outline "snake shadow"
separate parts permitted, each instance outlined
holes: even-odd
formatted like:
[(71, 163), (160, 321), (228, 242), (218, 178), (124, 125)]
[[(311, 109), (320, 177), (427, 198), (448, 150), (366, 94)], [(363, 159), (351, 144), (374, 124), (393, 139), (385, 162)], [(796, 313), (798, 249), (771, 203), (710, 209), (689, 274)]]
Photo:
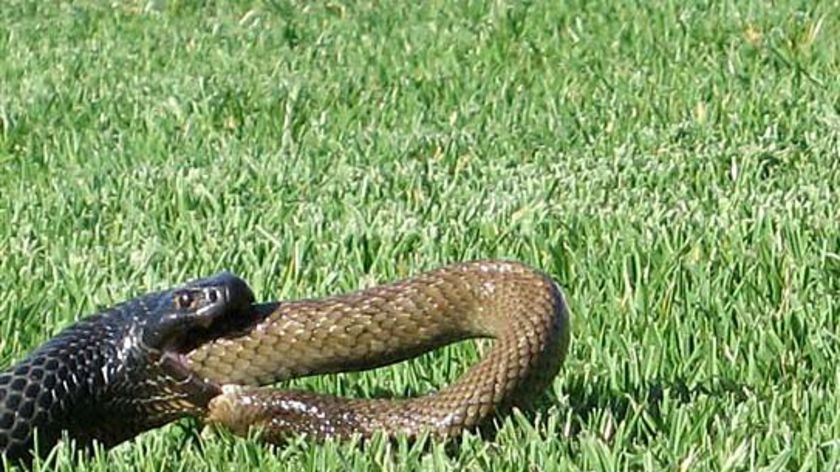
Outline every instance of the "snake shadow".
[[(638, 427), (634, 439), (640, 443), (646, 443), (669, 429), (662, 410), (663, 402), (668, 401), (680, 405), (687, 405), (704, 397), (723, 399), (741, 403), (757, 395), (752, 387), (723, 378), (691, 382), (683, 378), (665, 379), (652, 379), (622, 388), (611, 387), (608, 381), (595, 382), (589, 377), (571, 375), (566, 377), (561, 399), (552, 389), (532, 399), (529, 403), (517, 408), (518, 415), (540, 434), (554, 437), (572, 447), (582, 433), (593, 430), (590, 425), (597, 417), (609, 413), (615, 428), (638, 416), (642, 410), (650, 421), (633, 423)], [(470, 432), (479, 436), (482, 440), (495, 441), (512, 417), (508, 408), (493, 416)], [(445, 451), (453, 457), (460, 455), (462, 445), (461, 436), (446, 440)], [(553, 428), (546, 427), (550, 416), (559, 416), (565, 419)], [(395, 398), (400, 396), (381, 388), (378, 398)], [(433, 443), (424, 440), (426, 449)]]
[[(517, 408), (518, 415), (540, 433), (555, 436), (559, 440), (572, 445), (583, 432), (592, 430), (591, 423), (607, 413), (615, 428), (637, 417), (643, 411), (648, 421), (637, 422), (634, 439), (645, 444), (661, 432), (667, 431), (667, 424), (662, 412), (662, 404), (666, 401), (683, 405), (689, 404), (702, 397), (726, 398), (739, 404), (756, 395), (752, 387), (723, 378), (690, 382), (683, 378), (643, 380), (639, 382), (624, 381), (625, 385), (616, 386), (603, 375), (600, 381), (593, 381), (592, 376), (569, 374), (564, 377), (564, 386), (560, 390), (561, 398), (551, 389), (534, 397), (528, 403)], [(383, 399), (416, 398), (434, 392), (421, 389), (408, 388), (396, 392), (383, 387), (358, 385), (352, 382), (345, 382), (341, 396), (356, 398)], [(511, 417), (509, 408), (492, 416), (485, 422), (468, 431), (484, 440), (494, 441)], [(197, 420), (187, 419), (180, 424), (182, 445), (203, 448), (203, 440), (200, 433), (204, 426)], [(377, 447), (377, 442), (388, 441), (395, 445), (406, 439), (413, 447), (417, 446), (426, 451), (440, 441), (431, 441), (428, 437), (410, 438), (390, 438), (384, 437), (357, 441), (359, 448)], [(455, 436), (444, 441), (445, 452), (453, 457), (460, 455), (463, 436)], [(550, 416), (560, 416), (562, 424), (553, 428), (546, 428)], [(349, 374), (341, 373), (332, 375), (343, 376)]]
[[(724, 378), (715, 378), (698, 381), (689, 381), (684, 378), (660, 379), (651, 379), (616, 387), (608, 381), (593, 382), (591, 376), (571, 375), (566, 377), (562, 392), (563, 398), (559, 398), (552, 392), (539, 398), (535, 407), (521, 413), (535, 427), (545, 426), (546, 418), (543, 412), (559, 412), (565, 421), (549, 433), (568, 443), (574, 443), (583, 432), (592, 432), (592, 424), (605, 415), (610, 416), (613, 431), (621, 425), (634, 420), (644, 413), (646, 421), (633, 422), (634, 442), (646, 443), (658, 435), (668, 430), (668, 421), (662, 407), (666, 401), (672, 405), (667, 408), (691, 404), (702, 398), (724, 399), (736, 403), (742, 403), (758, 395), (753, 387)], [(604, 439), (608, 439), (609, 433), (598, 431)], [(492, 429), (486, 433), (494, 434)]]

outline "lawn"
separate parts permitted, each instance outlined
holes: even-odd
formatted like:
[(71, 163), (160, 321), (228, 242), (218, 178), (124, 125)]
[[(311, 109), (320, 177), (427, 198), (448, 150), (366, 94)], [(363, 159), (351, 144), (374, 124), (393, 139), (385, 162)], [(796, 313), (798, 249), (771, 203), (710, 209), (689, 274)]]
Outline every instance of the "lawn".
[[(495, 438), (468, 434), (453, 444), (376, 440), (366, 445), (296, 440), (281, 449), (205, 431), (193, 420), (171, 425), (77, 464), (70, 460), (70, 447), (58, 448), (45, 466), (61, 470), (389, 470), (830, 470), (840, 468), (840, 222), (840, 22), (838, 1), (748, 1), (368, 2), (85, 0), (66, 2), (3, 0), (0, 11), (0, 366), (8, 365), (82, 315), (137, 294), (229, 268), (249, 281), (260, 299), (290, 299), (344, 292), (452, 262), (480, 258), (515, 258), (545, 270), (563, 285), (573, 316), (573, 339), (565, 365), (538, 410), (499, 419)], [(296, 380), (292, 386), (351, 396), (423, 394), (451, 381), (481, 355), (474, 343), (463, 343), (384, 370)]]

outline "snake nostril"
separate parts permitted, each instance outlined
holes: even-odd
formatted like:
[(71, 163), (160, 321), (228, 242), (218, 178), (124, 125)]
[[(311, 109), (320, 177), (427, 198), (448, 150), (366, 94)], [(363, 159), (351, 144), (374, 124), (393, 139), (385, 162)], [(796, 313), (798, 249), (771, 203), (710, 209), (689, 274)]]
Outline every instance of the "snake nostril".
[(218, 299), (219, 298), (218, 291), (214, 289), (210, 289), (207, 294), (208, 298), (208, 299), (211, 303), (215, 303)]

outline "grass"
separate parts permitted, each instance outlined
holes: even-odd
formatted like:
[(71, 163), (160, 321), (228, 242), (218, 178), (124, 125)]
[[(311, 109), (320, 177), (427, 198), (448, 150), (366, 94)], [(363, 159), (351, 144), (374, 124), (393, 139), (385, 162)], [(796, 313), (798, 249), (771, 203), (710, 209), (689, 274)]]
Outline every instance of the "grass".
[[(228, 268), (247, 278), (261, 299), (288, 299), (346, 291), (455, 261), (493, 257), (519, 259), (548, 271), (564, 286), (574, 317), (573, 346), (542, 410), (501, 419), (495, 439), (466, 435), (456, 446), (378, 442), (365, 446), (302, 441), (278, 449), (223, 435), (203, 437), (194, 421), (169, 426), (78, 464), (70, 460), (66, 446), (39, 467), (60, 470), (830, 470), (840, 468), (840, 326), (837, 296), (840, 291), (840, 73), (838, 1), (542, 2), (365, 2), (106, 1), (49, 2), (7, 0), (0, 4), (0, 363), (6, 366), (83, 314), (143, 292)], [(424, 393), (451, 380), (478, 357), (472, 344), (461, 345), (380, 371), (297, 380), (295, 386), (355, 396)]]

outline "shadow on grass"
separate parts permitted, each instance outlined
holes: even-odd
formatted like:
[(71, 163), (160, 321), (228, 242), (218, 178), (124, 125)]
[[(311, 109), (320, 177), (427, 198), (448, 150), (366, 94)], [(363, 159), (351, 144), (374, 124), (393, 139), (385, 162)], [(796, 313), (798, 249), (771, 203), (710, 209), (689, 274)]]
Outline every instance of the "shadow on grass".
[[(550, 410), (567, 408), (571, 409), (570, 421), (555, 433), (565, 441), (572, 442), (600, 415), (608, 413), (616, 427), (644, 411), (648, 421), (640, 423), (639, 430), (634, 435), (640, 442), (645, 442), (667, 428), (661, 409), (663, 403), (666, 399), (681, 405), (686, 405), (696, 401), (701, 397), (723, 399), (739, 404), (758, 394), (750, 387), (727, 379), (713, 379), (692, 384), (682, 379), (652, 380), (623, 389), (617, 389), (608, 385), (606, 381), (591, 383), (581, 376), (570, 376), (566, 384), (566, 398), (560, 399), (553, 393), (546, 393), (538, 397), (529, 404), (519, 409), (524, 419), (538, 429)], [(353, 398), (390, 399), (422, 396), (425, 392), (405, 391), (397, 394), (384, 388), (349, 387), (343, 396)], [(198, 420), (189, 419), (181, 422), (180, 442), (182, 446), (190, 445), (199, 449), (203, 448), (201, 433), (203, 426)], [(509, 411), (502, 411), (471, 431), (487, 441), (495, 440)], [(446, 440), (445, 449), (448, 455), (457, 456), (461, 449), (460, 436)], [(428, 450), (434, 442), (422, 437), (418, 439), (408, 439), (412, 446)], [(357, 441), (356, 445), (362, 449), (377, 445), (381, 440), (368, 440)], [(398, 443), (398, 438), (384, 438), (383, 440)], [(295, 442), (290, 438), (289, 443)]]
[(662, 412), (662, 406), (666, 399), (679, 405), (688, 405), (701, 398), (724, 399), (738, 404), (758, 395), (752, 387), (722, 378), (690, 383), (683, 379), (652, 380), (623, 389), (617, 389), (608, 385), (607, 382), (589, 383), (582, 377), (570, 376), (565, 392), (568, 397), (562, 401), (552, 393), (542, 396), (531, 409), (522, 413), (531, 422), (537, 421), (539, 413), (561, 406), (566, 406), (571, 409), (570, 420), (561, 433), (565, 440), (575, 440), (598, 415), (609, 414), (615, 426), (619, 425), (644, 412), (648, 420), (642, 424), (639, 440), (649, 439), (667, 428)]

